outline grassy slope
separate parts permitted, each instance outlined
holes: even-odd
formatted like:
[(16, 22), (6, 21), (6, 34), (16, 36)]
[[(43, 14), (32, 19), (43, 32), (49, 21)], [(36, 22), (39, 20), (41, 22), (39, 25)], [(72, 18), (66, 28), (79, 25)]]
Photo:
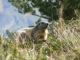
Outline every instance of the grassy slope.
[(80, 60), (80, 21), (78, 20), (74, 21), (72, 21), (65, 24), (63, 21), (62, 24), (60, 22), (56, 23), (53, 22), (50, 26), (49, 31), (52, 33), (50, 33), (48, 38), (47, 43), (42, 43), (42, 42), (38, 44), (34, 44), (36, 45), (29, 43), (31, 42), (24, 43), (26, 44), (21, 44), (18, 46), (12, 38), (11, 40), (4, 38), (6, 37), (0, 36), (0, 60), (2, 59), (3, 60)]

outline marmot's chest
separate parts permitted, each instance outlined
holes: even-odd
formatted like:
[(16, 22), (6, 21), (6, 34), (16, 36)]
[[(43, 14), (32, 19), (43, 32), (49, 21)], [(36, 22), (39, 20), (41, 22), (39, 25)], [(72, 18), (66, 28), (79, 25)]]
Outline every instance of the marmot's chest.
[(40, 39), (44, 38), (45, 34), (45, 30), (41, 30), (36, 33), (36, 38), (40, 38)]

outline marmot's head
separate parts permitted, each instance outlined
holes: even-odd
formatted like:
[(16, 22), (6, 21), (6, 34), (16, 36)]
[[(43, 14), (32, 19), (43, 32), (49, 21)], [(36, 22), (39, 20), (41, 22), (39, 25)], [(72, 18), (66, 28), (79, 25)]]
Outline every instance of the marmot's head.
[(37, 24), (36, 28), (37, 26), (37, 29), (46, 29), (48, 27), (48, 23), (43, 22), (39, 22), (41, 23)]

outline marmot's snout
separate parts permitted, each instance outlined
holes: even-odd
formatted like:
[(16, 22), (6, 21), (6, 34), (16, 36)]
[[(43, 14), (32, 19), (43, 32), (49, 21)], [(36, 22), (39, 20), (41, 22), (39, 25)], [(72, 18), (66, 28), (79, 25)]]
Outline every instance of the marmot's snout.
[(43, 27), (46, 28), (48, 27), (48, 23), (44, 23)]
[(45, 27), (46, 25), (46, 29), (48, 27), (48, 23), (46, 23)]

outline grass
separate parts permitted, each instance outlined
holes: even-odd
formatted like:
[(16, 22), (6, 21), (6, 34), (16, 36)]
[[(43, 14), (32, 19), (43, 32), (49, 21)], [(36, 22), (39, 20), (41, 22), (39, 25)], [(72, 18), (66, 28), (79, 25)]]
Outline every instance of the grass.
[(0, 60), (80, 60), (80, 21), (78, 20), (74, 20), (76, 21), (66, 21), (66, 23), (62, 22), (62, 24), (59, 22), (55, 23), (54, 21), (51, 25), (50, 23), (49, 31), (50, 33), (48, 37), (47, 43), (43, 42), (44, 43), (40, 42), (39, 44), (32, 44), (32, 43), (28, 41), (24, 44), (21, 44), (17, 45), (15, 41), (13, 40), (15, 39), (10, 39), (3, 37), (5, 36), (0, 35)]

